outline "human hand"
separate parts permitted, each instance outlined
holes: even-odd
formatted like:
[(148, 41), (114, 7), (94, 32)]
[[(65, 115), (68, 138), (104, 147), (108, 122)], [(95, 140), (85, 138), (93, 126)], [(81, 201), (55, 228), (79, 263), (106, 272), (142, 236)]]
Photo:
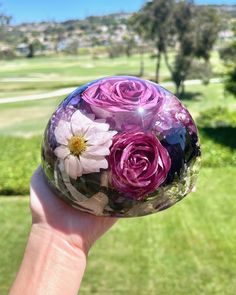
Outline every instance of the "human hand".
[(34, 173), (31, 180), (30, 193), (30, 204), (32, 215), (32, 220), (33, 226), (43, 229), (57, 235), (74, 247), (77, 247), (83, 250), (86, 255), (93, 244), (99, 238), (117, 221), (117, 218), (94, 216), (94, 215), (77, 210), (67, 204), (56, 196), (55, 194), (50, 188), (41, 166), (39, 166)]
[(32, 215), (32, 227), (29, 236), (23, 260), (15, 280), (10, 291), (9, 295), (53, 294), (62, 295), (66, 294), (70, 295), (74, 295), (78, 293), (83, 275), (86, 268), (87, 255), (89, 250), (96, 240), (102, 235), (116, 222), (117, 218), (103, 217), (96, 216), (74, 209), (58, 198), (50, 188), (41, 166), (39, 166), (36, 170), (31, 179), (30, 194), (30, 204)]

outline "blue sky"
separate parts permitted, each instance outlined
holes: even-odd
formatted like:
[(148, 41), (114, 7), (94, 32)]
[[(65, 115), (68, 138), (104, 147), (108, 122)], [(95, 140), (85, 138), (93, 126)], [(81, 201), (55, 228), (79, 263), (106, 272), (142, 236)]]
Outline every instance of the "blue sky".
[[(119, 1), (111, 0), (53, 0), (0, 0), (2, 4), (1, 10), (13, 17), (13, 23), (29, 22), (33, 21), (52, 20), (60, 21), (63, 20), (77, 18), (83, 18), (90, 15), (101, 15), (114, 12), (121, 12), (119, 11), (132, 12), (138, 10), (146, 0), (117, 0)], [(206, 4), (210, 3), (219, 4), (236, 4), (236, 0), (195, 0), (196, 3)]]

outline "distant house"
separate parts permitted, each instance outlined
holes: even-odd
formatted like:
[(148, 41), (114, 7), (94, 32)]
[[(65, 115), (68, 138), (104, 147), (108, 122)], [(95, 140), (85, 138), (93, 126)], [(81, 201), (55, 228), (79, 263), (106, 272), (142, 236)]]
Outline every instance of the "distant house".
[(67, 48), (69, 44), (68, 40), (62, 40), (58, 42), (57, 45), (57, 50), (59, 51), (63, 51), (67, 49), (65, 48)]
[(28, 44), (24, 43), (19, 43), (21, 44), (17, 45), (16, 49), (17, 53), (21, 54), (22, 55), (27, 55), (29, 52), (29, 48)]
[(234, 32), (230, 30), (226, 30), (219, 32), (219, 39), (224, 40), (230, 40), (234, 38)]

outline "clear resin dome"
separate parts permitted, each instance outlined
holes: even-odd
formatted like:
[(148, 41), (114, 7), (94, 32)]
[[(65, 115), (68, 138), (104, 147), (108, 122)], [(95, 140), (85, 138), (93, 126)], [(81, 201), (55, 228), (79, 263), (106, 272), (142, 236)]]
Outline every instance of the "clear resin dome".
[(56, 194), (72, 206), (77, 209), (97, 215), (124, 217), (132, 217), (150, 214), (168, 208), (180, 200), (193, 190), (200, 165), (200, 150), (196, 126), (191, 116), (187, 110), (174, 95), (159, 85), (149, 81), (127, 76), (114, 76), (93, 81), (77, 89), (66, 98), (58, 107), (51, 117), (46, 128), (42, 148), (42, 164), (47, 177)]

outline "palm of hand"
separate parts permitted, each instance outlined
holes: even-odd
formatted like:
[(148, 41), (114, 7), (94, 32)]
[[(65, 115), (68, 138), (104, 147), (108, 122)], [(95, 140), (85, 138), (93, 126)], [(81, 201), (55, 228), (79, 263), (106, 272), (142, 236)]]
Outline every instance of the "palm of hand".
[(58, 198), (51, 190), (48, 185), (41, 167), (38, 168), (33, 175), (31, 180), (30, 195), (30, 203), (32, 215), (32, 222), (36, 225), (60, 235), (70, 243), (80, 248), (85, 248), (87, 252), (92, 245), (92, 244), (112, 226), (116, 222), (117, 218), (101, 217), (96, 216), (74, 209)]

